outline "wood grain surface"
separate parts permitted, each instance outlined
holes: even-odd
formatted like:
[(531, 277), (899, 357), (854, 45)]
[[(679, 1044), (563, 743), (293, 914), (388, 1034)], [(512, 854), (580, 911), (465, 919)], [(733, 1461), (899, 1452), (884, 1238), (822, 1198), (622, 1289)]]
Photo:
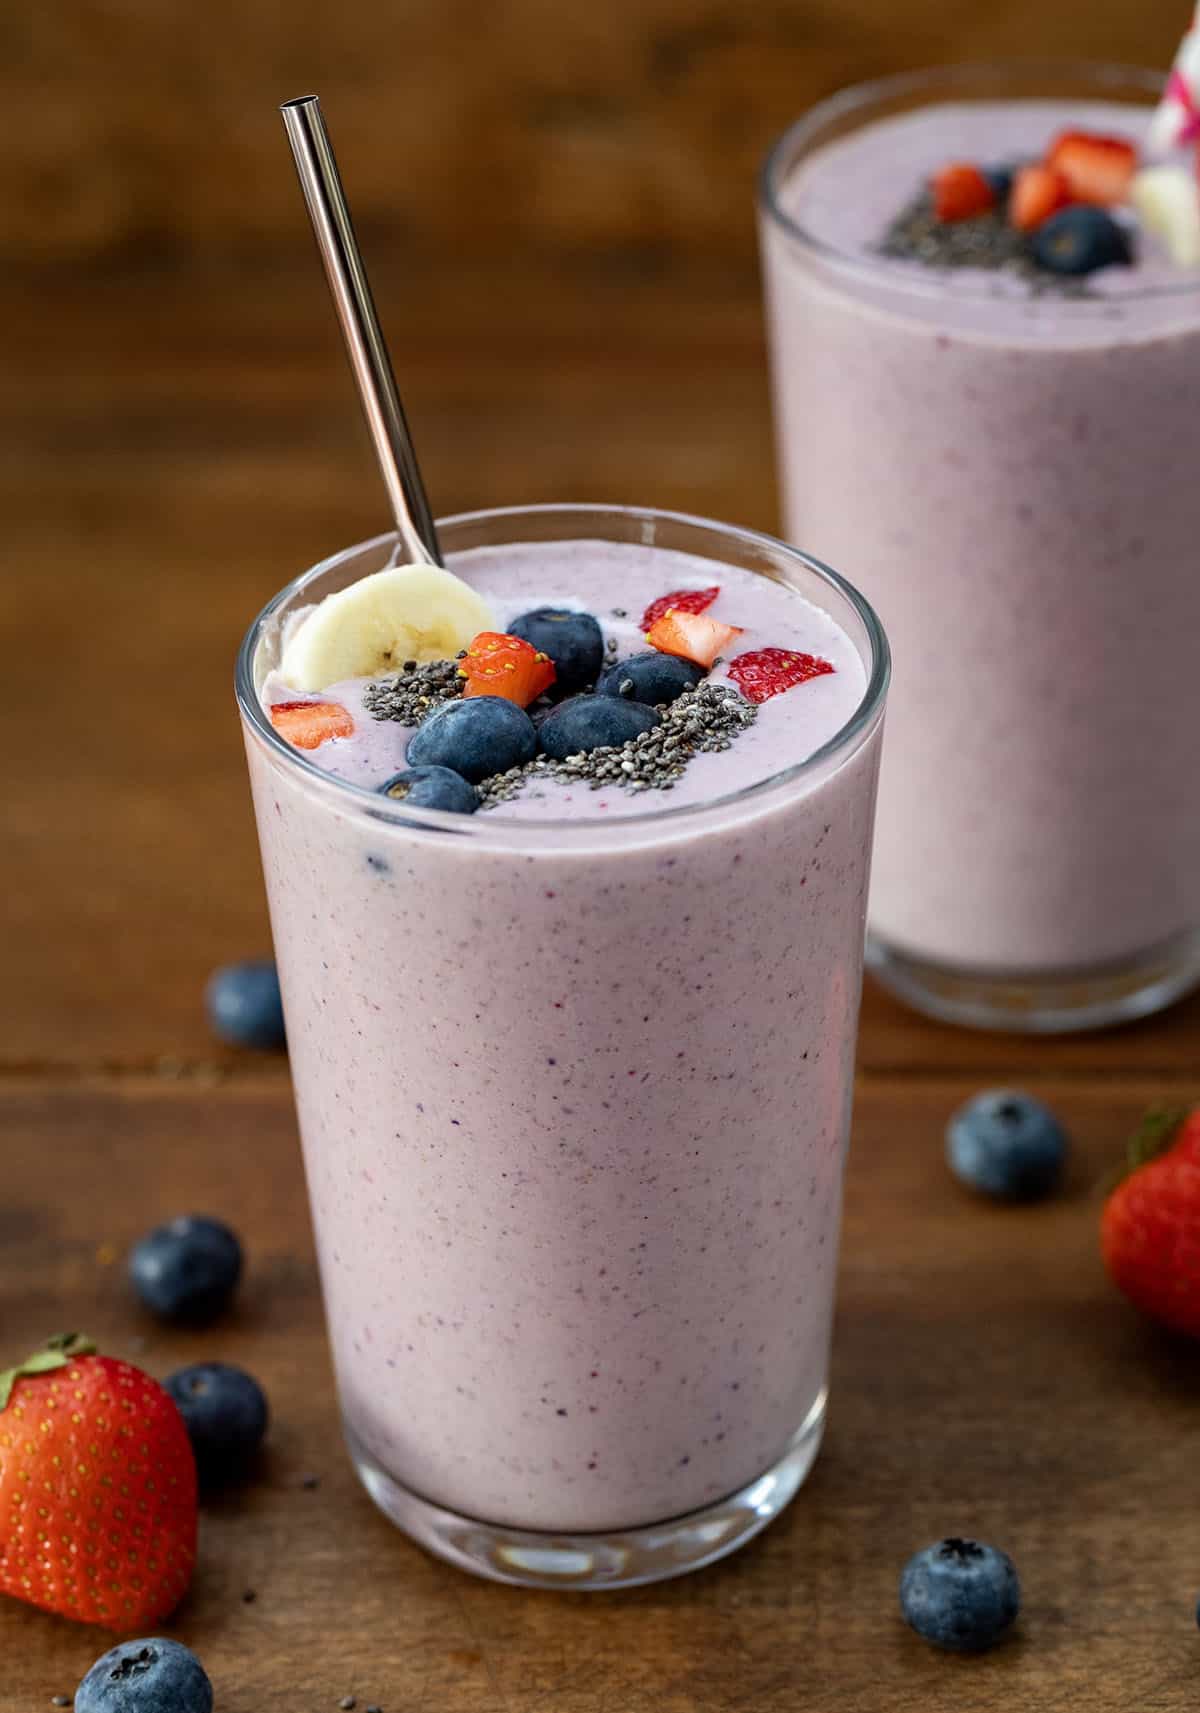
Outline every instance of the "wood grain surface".
[[(201, 987), (213, 964), (270, 946), (231, 687), (234, 646), (259, 604), (304, 565), (383, 526), (383, 509), (273, 107), (312, 85), (326, 98), (437, 509), (570, 498), (657, 503), (771, 528), (775, 505), (750, 187), (760, 149), (806, 102), (852, 78), (976, 53), (1078, 49), (1164, 64), (1188, 11), (1182, 0), (965, 8), (951, 0), (862, 0), (616, 0), (600, 10), (533, 0), (416, 0), (400, 5), (216, 0), (202, 11), (161, 0), (23, 0), (0, 11), (0, 94), (9, 123), (0, 157), (0, 518), (0, 700), (5, 734), (0, 1065), (0, 1355), (74, 1322), (161, 1375), (188, 1358), (221, 1355), (261, 1374), (275, 1413), (261, 1479), (205, 1510), (198, 1582), (174, 1629), (204, 1656), (222, 1713), (319, 1713), (350, 1693), (391, 1713), (722, 1713), (727, 1710), (1186, 1709), (1200, 1697), (1195, 1452), (1200, 1365), (1114, 1298), (1096, 1258), (1097, 1183), (1146, 1102), (1200, 1091), (1200, 998), (1131, 1030), (1041, 1043), (951, 1031), (913, 1017), (872, 988), (866, 996), (828, 1440), (810, 1483), (785, 1517), (737, 1559), (683, 1582), (627, 1595), (567, 1598), (488, 1587), (439, 1565), (393, 1532), (359, 1490), (340, 1446), (285, 1063), (221, 1050), (204, 1027)], [(1062, 1109), (1075, 1143), (1067, 1193), (1038, 1210), (1000, 1213), (958, 1193), (940, 1161), (945, 1115), (972, 1087), (1004, 1081), (1036, 1085)], [(907, 1635), (895, 1612), (896, 1576), (909, 1551), (950, 1530), (977, 1530), (1015, 1554), (1027, 1591), (1019, 1634), (987, 1659), (943, 1659)], [(201, 1337), (170, 1337), (138, 1315), (122, 1282), (123, 1252), (151, 1221), (189, 1207), (226, 1213), (246, 1235), (250, 1274), (233, 1319)], [(104, 1638), (0, 1602), (0, 1713), (26, 1713), (72, 1691)]]

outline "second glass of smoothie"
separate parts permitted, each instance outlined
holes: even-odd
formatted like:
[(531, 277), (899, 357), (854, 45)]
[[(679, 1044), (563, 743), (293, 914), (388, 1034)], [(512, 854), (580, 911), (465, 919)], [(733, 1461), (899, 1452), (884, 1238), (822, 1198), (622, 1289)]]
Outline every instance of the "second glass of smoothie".
[(543, 603), (590, 611), (601, 623), (612, 659), (643, 648), (642, 609), (664, 592), (721, 586), (720, 607), (751, 643), (813, 649), (824, 673), (763, 703), (749, 734), (700, 757), (669, 790), (572, 783), (569, 770), (467, 815), (411, 808), (378, 793), (411, 734), (371, 723), (361, 684), (323, 692), (369, 741), (335, 738), (312, 752), (292, 748), (272, 726), (272, 683), (297, 614), (388, 564), (390, 538), (349, 549), (309, 572), (272, 602), (245, 640), (238, 682), (333, 1354), (350, 1451), (371, 1496), (404, 1530), (455, 1564), (501, 1581), (571, 1588), (619, 1587), (679, 1574), (729, 1552), (775, 1517), (803, 1481), (821, 1441), (861, 976), (870, 847), (889, 657), (871, 609), (833, 573), (782, 543), (745, 531), (649, 511), (555, 506), (456, 518), (441, 526), (448, 566), (493, 605), (500, 630)]
[(1019, 274), (923, 266), (880, 253), (880, 240), (909, 197), (951, 161), (1020, 166), (1066, 131), (1142, 140), (1162, 78), (1113, 67), (948, 68), (846, 92), (819, 107), (781, 139), (763, 171), (762, 232), (786, 530), (861, 584), (886, 623), (897, 656), (872, 884), (869, 960), (884, 982), (923, 1010), (969, 1024), (1048, 1031), (1111, 1022), (1155, 1010), (1200, 980), (1200, 781), (1197, 777), (1200, 489), (1195, 473), (1200, 367), (1200, 270), (1178, 268), (1148, 240), (1133, 266), (1110, 267), (1065, 291)]

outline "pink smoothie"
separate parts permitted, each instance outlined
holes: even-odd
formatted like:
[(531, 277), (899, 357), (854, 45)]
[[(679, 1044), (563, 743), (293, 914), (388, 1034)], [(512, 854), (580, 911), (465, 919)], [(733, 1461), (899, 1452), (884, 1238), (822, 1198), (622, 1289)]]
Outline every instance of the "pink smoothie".
[(877, 121), (804, 157), (775, 190), (784, 217), (762, 222), (787, 533), (844, 570), (879, 608), (897, 658), (871, 893), (871, 932), (887, 947), (955, 969), (1000, 972), (1080, 971), (1121, 962), (1182, 939), (1200, 925), (1200, 791), (1197, 787), (1200, 485), (1195, 478), (1200, 366), (1200, 278), (1178, 270), (1143, 236), (1140, 265), (1093, 274), (1081, 301), (982, 270), (945, 273), (873, 253), (888, 222), (935, 169), (952, 158), (993, 162), (1038, 156), (1056, 133), (1070, 127), (1141, 138), (1149, 107), (1018, 101), (938, 104)]
[[(789, 778), (771, 780), (835, 739), (865, 702), (870, 650), (798, 594), (749, 572), (648, 547), (586, 542), (470, 552), (449, 562), (509, 615), (544, 600), (588, 606), (609, 631), (614, 607), (634, 617), (663, 590), (718, 581), (750, 631), (835, 657), (837, 672), (781, 695), (727, 755), (704, 757), (674, 794), (550, 793), (533, 825), (521, 803), (467, 817), (378, 814), (380, 800), (313, 768), (248, 720), (247, 744), (333, 1352), (350, 1443), (357, 1459), (427, 1499), (492, 1523), (556, 1531), (621, 1529), (680, 1514), (723, 1496), (768, 1468), (823, 1407), (858, 1002), (881, 708), (877, 700), (859, 732)], [(270, 625), (256, 663), (260, 687), (278, 641)], [(382, 769), (399, 766), (405, 734), (393, 727)], [(349, 556), (360, 573), (379, 566), (377, 550)]]

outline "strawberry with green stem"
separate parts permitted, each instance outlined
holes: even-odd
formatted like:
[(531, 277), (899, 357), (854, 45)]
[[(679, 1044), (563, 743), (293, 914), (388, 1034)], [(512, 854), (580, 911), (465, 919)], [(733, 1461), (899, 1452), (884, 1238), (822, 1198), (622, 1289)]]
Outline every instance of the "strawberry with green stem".
[(1101, 1223), (1101, 1245), (1104, 1262), (1114, 1282), (1138, 1308), (1178, 1332), (1200, 1339), (1200, 1108), (1152, 1109), (1129, 1145), (1127, 1172), (1106, 1200)]

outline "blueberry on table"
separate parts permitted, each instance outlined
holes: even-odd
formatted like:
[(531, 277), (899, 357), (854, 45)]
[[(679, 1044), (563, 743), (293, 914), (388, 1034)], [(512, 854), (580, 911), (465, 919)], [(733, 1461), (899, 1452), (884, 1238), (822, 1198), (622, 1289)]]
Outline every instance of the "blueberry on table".
[(556, 669), (556, 690), (571, 692), (594, 685), (602, 667), (604, 652), (604, 640), (598, 621), (589, 613), (551, 607), (541, 607), (520, 616), (509, 624), (508, 633), (524, 639), (550, 658)]
[(418, 729), (408, 744), (407, 759), (413, 767), (440, 766), (454, 771), (473, 784), (531, 761), (537, 752), (537, 734), (529, 715), (514, 703), (501, 697), (479, 696), (448, 703), (433, 713)]
[(660, 725), (661, 717), (654, 708), (612, 696), (579, 696), (561, 704), (541, 724), (538, 733), (543, 751), (552, 758), (560, 760), (599, 748), (619, 746)]
[(209, 1678), (193, 1653), (178, 1642), (163, 1637), (129, 1641), (116, 1646), (98, 1659), (80, 1683), (74, 1700), (74, 1713), (213, 1713), (213, 1692)]
[(260, 1386), (248, 1373), (231, 1365), (211, 1361), (176, 1371), (164, 1381), (164, 1387), (180, 1411), (191, 1442), (201, 1486), (210, 1490), (244, 1475), (263, 1440), (268, 1423), (268, 1403)]
[(221, 1039), (232, 1045), (267, 1050), (284, 1048), (285, 1028), (277, 971), (273, 960), (250, 960), (223, 966), (213, 972), (206, 988), (206, 1008), (211, 1027)]
[(953, 1172), (967, 1186), (1000, 1200), (1031, 1201), (1049, 1194), (1060, 1181), (1067, 1150), (1066, 1135), (1054, 1114), (1043, 1103), (1017, 1091), (995, 1090), (976, 1095), (953, 1114), (946, 1130), (946, 1157)]
[(460, 774), (445, 766), (431, 765), (411, 769), (398, 773), (378, 788), (381, 794), (393, 800), (417, 807), (438, 809), (453, 813), (472, 814), (478, 809), (480, 800), (476, 789)]
[(150, 1231), (132, 1249), (128, 1269), (134, 1289), (144, 1306), (164, 1320), (196, 1326), (208, 1324), (228, 1305), (242, 1272), (242, 1250), (236, 1235), (222, 1221), (204, 1216), (180, 1216)]
[(982, 1651), (994, 1645), (1016, 1620), (1020, 1605), (1020, 1591), (1016, 1568), (1008, 1555), (991, 1546), (971, 1539), (950, 1537), (926, 1548), (911, 1557), (900, 1578), (900, 1602), (903, 1619), (923, 1638), (940, 1647), (961, 1652)]
[(1078, 204), (1066, 208), (1048, 218), (1033, 232), (1031, 241), (1034, 257), (1041, 266), (1057, 274), (1074, 277), (1086, 275), (1103, 267), (1119, 264), (1128, 265), (1135, 259), (1130, 235), (1122, 225), (1100, 207)]
[(649, 706), (656, 706), (674, 702), (683, 692), (696, 686), (706, 676), (704, 668), (688, 660), (656, 651), (650, 651), (629, 657), (607, 668), (597, 684), (597, 695), (627, 699)]

